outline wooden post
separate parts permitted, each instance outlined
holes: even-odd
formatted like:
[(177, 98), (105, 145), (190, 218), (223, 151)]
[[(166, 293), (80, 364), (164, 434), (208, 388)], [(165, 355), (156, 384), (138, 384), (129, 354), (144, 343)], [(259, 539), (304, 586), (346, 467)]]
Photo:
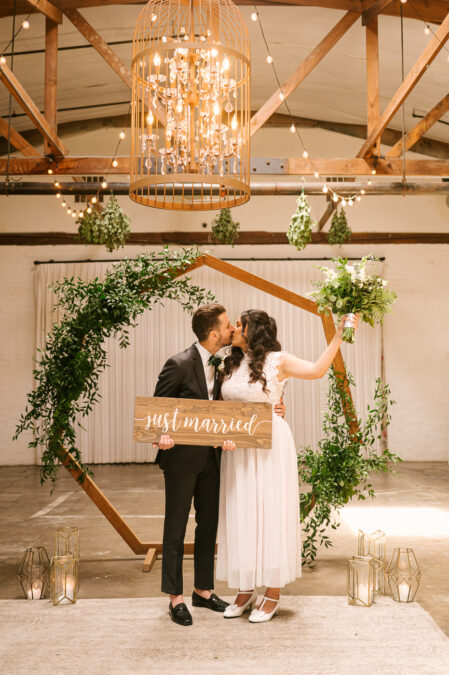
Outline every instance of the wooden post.
[[(367, 135), (369, 136), (379, 120), (380, 114), (380, 96), (379, 73), (378, 34), (378, 19), (376, 15), (366, 27), (366, 75), (367, 97)], [(380, 137), (378, 137), (374, 149), (374, 154), (380, 155)]]
[[(45, 30), (45, 79), (44, 102), (44, 114), (55, 136), (57, 136), (57, 71), (58, 49), (58, 24), (46, 17)], [(44, 155), (52, 154), (52, 148), (47, 138), (44, 138)]]
[(143, 565), (143, 572), (149, 572), (151, 571), (153, 566), (156, 561), (157, 556), (157, 552), (156, 548), (149, 548), (145, 557)]

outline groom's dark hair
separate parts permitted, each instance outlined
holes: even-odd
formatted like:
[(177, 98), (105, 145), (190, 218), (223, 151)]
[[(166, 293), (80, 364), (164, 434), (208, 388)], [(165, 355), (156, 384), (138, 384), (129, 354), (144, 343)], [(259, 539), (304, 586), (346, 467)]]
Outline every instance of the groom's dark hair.
[(218, 328), (219, 324), (219, 316), (226, 311), (225, 307), (217, 303), (213, 303), (207, 305), (201, 306), (194, 312), (192, 319), (192, 329), (196, 336), (199, 342), (204, 342), (208, 337), (211, 331)]

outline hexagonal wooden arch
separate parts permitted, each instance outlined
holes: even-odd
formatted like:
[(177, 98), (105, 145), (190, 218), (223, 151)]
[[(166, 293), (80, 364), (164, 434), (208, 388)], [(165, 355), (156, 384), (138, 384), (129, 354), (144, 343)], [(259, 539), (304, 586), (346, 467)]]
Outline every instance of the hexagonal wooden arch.
[[(75, 480), (79, 482), (80, 486), (135, 554), (147, 554), (145, 572), (150, 570), (157, 554), (162, 552), (162, 542), (142, 542), (129, 525), (118, 512), (92, 479), (88, 475), (84, 475), (82, 482), (78, 481), (82, 475), (82, 469), (70, 453), (61, 451), (61, 461)], [(332, 317), (319, 314), (316, 303), (300, 295), (286, 289), (263, 278), (245, 271), (230, 263), (203, 252), (193, 263), (182, 271), (178, 276), (188, 273), (204, 265), (298, 307), (318, 316), (322, 322), (326, 339), (329, 344), (335, 334), (335, 327)], [(343, 358), (339, 349), (333, 361), (335, 372), (343, 376), (340, 385), (344, 391), (343, 401), (352, 433), (357, 432), (357, 422), (350, 414), (345, 404), (348, 396), (352, 399)], [(186, 543), (184, 547), (184, 553), (193, 553), (194, 543)]]

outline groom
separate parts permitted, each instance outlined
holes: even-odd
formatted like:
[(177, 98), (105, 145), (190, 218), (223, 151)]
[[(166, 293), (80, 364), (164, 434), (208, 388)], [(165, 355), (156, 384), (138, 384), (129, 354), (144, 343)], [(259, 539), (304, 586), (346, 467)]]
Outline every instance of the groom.
[[(159, 442), (159, 451), (156, 459), (164, 473), (165, 485), (165, 510), (162, 569), (162, 592), (170, 595), (169, 614), (174, 623), (185, 626), (192, 624), (192, 617), (183, 599), (183, 575), (182, 570), (185, 533), (191, 505), (193, 499), (196, 523), (194, 553), (194, 589), (191, 603), (196, 607), (205, 607), (217, 612), (223, 612), (228, 604), (212, 592), (214, 585), (214, 558), (218, 517), (220, 462), (221, 449), (203, 446), (176, 445), (168, 435), (163, 435)], [(195, 399), (218, 399), (220, 391), (220, 384), (218, 378), (218, 367), (222, 359), (215, 356), (216, 352), (231, 343), (234, 328), (231, 324), (224, 307), (218, 303), (198, 307), (192, 318), (192, 328), (198, 341), (184, 351), (168, 359), (159, 376), (153, 396)]]

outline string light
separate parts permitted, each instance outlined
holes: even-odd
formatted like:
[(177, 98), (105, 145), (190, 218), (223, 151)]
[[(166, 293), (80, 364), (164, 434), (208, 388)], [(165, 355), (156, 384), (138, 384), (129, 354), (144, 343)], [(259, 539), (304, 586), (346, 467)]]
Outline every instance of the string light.
[(58, 188), (59, 186), (60, 188), (60, 183), (57, 181), (55, 181), (54, 184), (54, 186)]
[(124, 140), (126, 136), (124, 130), (122, 130), (119, 135), (119, 138), (122, 140)]
[(72, 212), (72, 210), (69, 206), (67, 209), (67, 214), (69, 214), (69, 216)]
[(28, 20), (27, 19), (23, 21), (21, 25), (24, 30), (28, 30), (30, 28), (30, 24)]
[(305, 148), (302, 154), (303, 158), (307, 159), (309, 156), (309, 154), (307, 150)]
[(112, 162), (112, 166), (115, 167), (119, 166), (118, 165), (118, 162), (115, 158)]
[(61, 198), (61, 193), (57, 192), (59, 193), (56, 193), (56, 198), (59, 199)]
[(251, 15), (251, 19), (254, 23), (255, 22), (258, 20), (258, 14), (255, 12), (254, 11)]
[(429, 25), (426, 25), (424, 29), (424, 33), (427, 35), (429, 35), (431, 31), (430, 32), (430, 28)]
[(105, 180), (101, 183), (101, 187), (104, 189), (106, 189), (108, 185), (106, 181)]
[(91, 198), (91, 203), (95, 204), (97, 201), (97, 197), (95, 196)]
[(314, 171), (314, 176), (315, 178), (319, 178), (319, 174), (317, 170)]
[(86, 210), (88, 214), (91, 214), (92, 213), (92, 209), (89, 205)]
[(371, 174), (374, 175), (376, 175), (376, 169), (374, 168), (371, 169)]
[(326, 194), (327, 192), (328, 194), (329, 189), (327, 185), (323, 185), (322, 192)]
[(67, 204), (66, 203), (64, 199), (61, 203), (61, 205), (64, 209), (65, 208)]
[(334, 202), (338, 202), (339, 197), (338, 196), (336, 193), (333, 193), (333, 197), (332, 198)]
[(290, 132), (294, 134), (296, 132), (296, 128), (294, 124), (293, 122), (290, 128)]
[(51, 175), (53, 174), (53, 171), (50, 167), (47, 172), (50, 176)]
[(2, 55), (0, 58), (0, 65), (5, 65), (6, 63), (6, 58)]
[(266, 62), (269, 64), (272, 64), (273, 62), (273, 58), (269, 53), (266, 58)]

